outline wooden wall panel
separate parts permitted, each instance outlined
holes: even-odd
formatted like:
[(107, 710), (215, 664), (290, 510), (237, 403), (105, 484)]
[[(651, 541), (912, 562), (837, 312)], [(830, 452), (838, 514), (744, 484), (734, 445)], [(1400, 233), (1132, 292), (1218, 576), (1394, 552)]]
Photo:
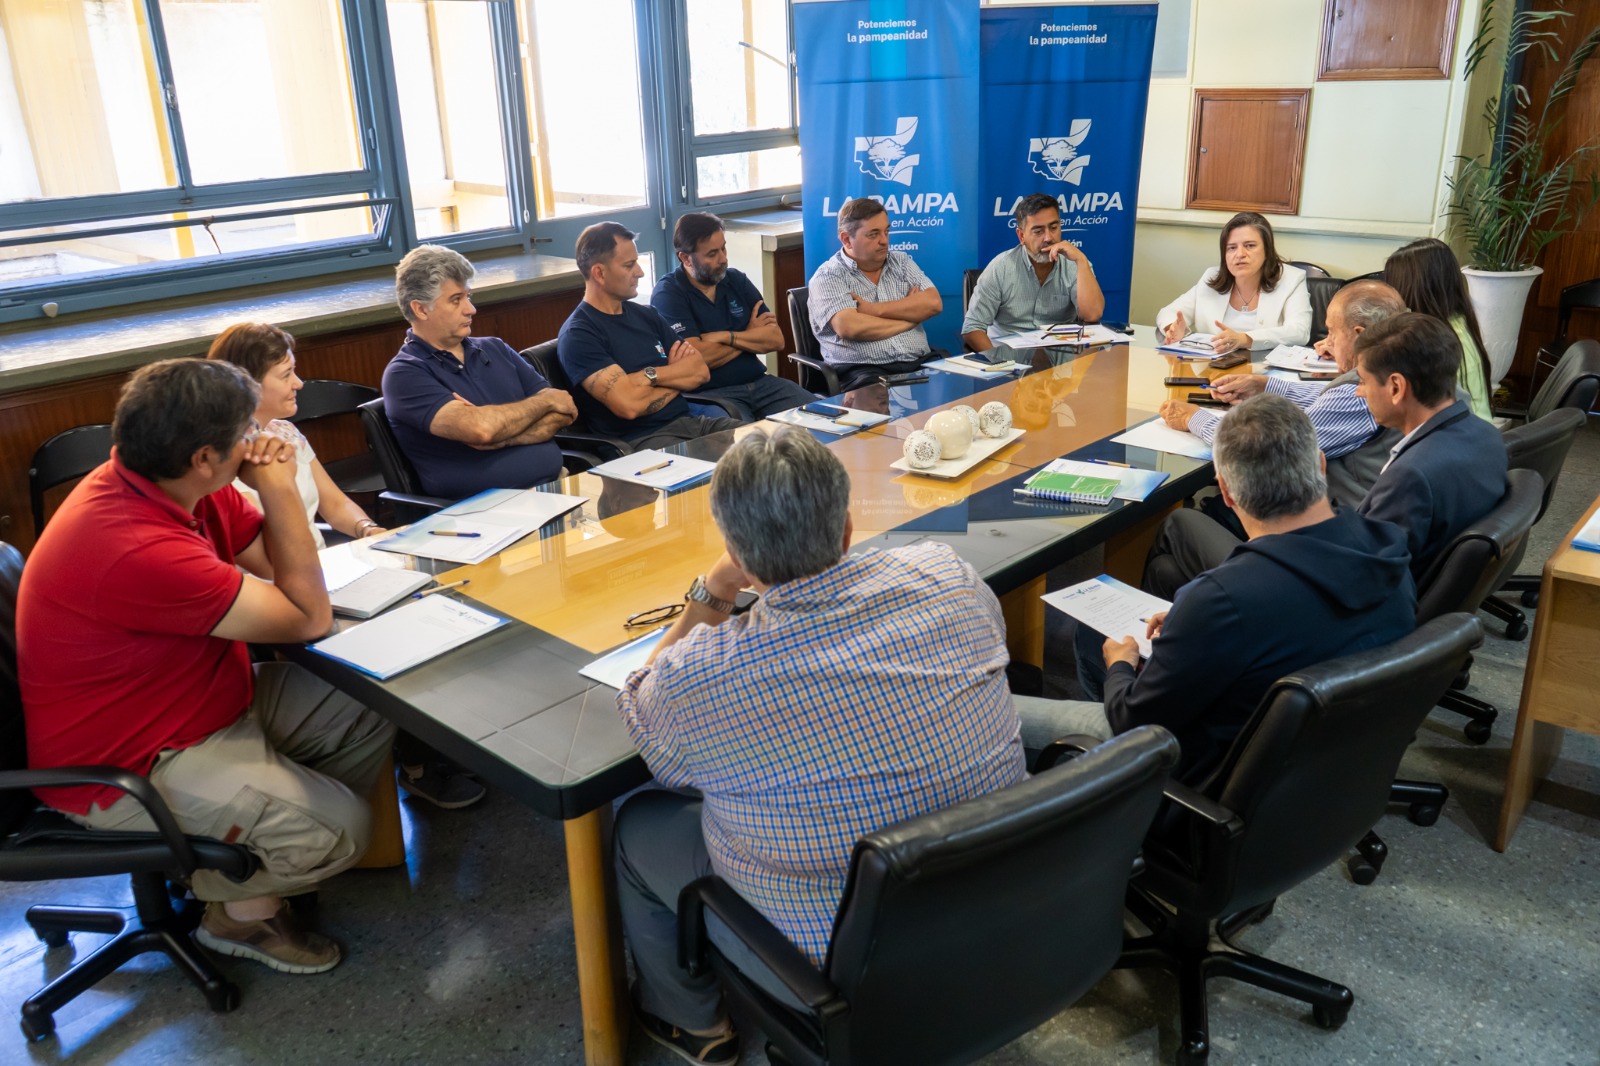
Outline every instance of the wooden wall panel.
[(1200, 89), (1195, 90), (1186, 206), (1191, 209), (1238, 210), (1298, 214), (1306, 142), (1310, 89)]
[(779, 375), (793, 381), (799, 382), (798, 368), (787, 357), (788, 353), (796, 351), (793, 330), (788, 305), (787, 290), (807, 284), (808, 280), (804, 271), (804, 248), (793, 248), (775, 251), (773, 263), (775, 291), (772, 298), (775, 302), (775, 310), (784, 338), (784, 348), (778, 355), (776, 368)]
[[(1535, 384), (1535, 362), (1538, 349), (1555, 337), (1560, 292), (1564, 287), (1600, 277), (1600, 210), (1593, 210), (1575, 232), (1548, 245), (1537, 261), (1545, 270), (1532, 292), (1522, 323), (1516, 356), (1505, 381), (1516, 399), (1531, 399), (1530, 385)], [(1564, 122), (1556, 139), (1555, 150), (1564, 154), (1581, 145), (1600, 142), (1600, 61), (1592, 60), (1585, 66), (1576, 86), (1565, 102)], [(1529, 51), (1522, 79), (1536, 108), (1543, 101), (1557, 70), (1537, 48)], [(1600, 23), (1600, 2), (1568, 6), (1574, 17), (1563, 23), (1561, 53), (1564, 57), (1576, 43)], [(1574, 314), (1568, 334), (1571, 339), (1600, 338), (1600, 311), (1579, 310)], [(1589, 174), (1600, 174), (1600, 159), (1590, 159)], [(1537, 383), (1542, 383), (1548, 375), (1548, 367), (1537, 373)]]
[[(111, 421), (119, 391), (128, 374), (120, 373), (0, 396), (0, 538), (27, 552), (34, 542), (26, 476), (33, 452), (52, 435), (74, 426)], [(297, 334), (297, 359), (301, 377), (347, 380), (378, 387), (384, 367), (397, 351), (405, 335), (404, 323), (397, 323), (320, 335)], [(581, 298), (581, 288), (572, 291), (527, 297), (481, 307), (473, 323), (475, 334), (500, 336), (519, 350), (555, 336)], [(330, 419), (311, 428), (310, 436), (321, 457), (330, 461), (366, 450), (366, 441), (356, 418)], [(71, 487), (65, 487), (47, 496), (47, 513)]]
[(1325, 0), (1318, 80), (1377, 80), (1444, 79), (1449, 77), (1459, 19), (1459, 0)]

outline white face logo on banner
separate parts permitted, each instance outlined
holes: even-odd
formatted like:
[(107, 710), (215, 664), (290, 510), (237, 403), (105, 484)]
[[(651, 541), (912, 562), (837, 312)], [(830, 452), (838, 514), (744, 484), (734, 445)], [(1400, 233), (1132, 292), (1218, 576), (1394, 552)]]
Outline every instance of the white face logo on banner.
[(900, 117), (897, 121), (896, 132), (888, 135), (874, 136), (859, 136), (855, 138), (855, 160), (861, 172), (880, 180), (896, 182), (906, 186), (911, 186), (913, 170), (920, 162), (920, 155), (906, 153), (906, 146), (917, 130), (918, 121), (917, 117)]
[(1076, 185), (1080, 184), (1083, 172), (1090, 162), (1091, 156), (1078, 154), (1078, 147), (1089, 134), (1091, 120), (1072, 120), (1069, 136), (1034, 138), (1030, 139), (1028, 156), (1033, 172), (1048, 179), (1070, 183)]

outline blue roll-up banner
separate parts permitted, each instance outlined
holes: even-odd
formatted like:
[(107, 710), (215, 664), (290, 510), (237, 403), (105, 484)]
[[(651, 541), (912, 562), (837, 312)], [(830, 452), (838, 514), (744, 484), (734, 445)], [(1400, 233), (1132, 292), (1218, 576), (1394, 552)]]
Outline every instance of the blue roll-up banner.
[[(981, 204), (978, 243), (981, 264), (1017, 243), (1012, 211), (1019, 198), (1038, 191), (1057, 198), (1061, 206), (1063, 237), (1079, 244), (1089, 257), (1106, 298), (1105, 319), (1127, 320), (1138, 188), (1157, 10), (1155, 3), (985, 7), (981, 14)], [(802, 132), (802, 153), (809, 151)]]
[(942, 293), (945, 311), (925, 324), (931, 345), (960, 351), (962, 271), (978, 264), (978, 173), (979, 79), (978, 74), (979, 8), (975, 0), (797, 0), (793, 8), (803, 169), (802, 192), (807, 277), (840, 248), (836, 213), (847, 200), (864, 195), (883, 202), (890, 218), (891, 246), (910, 255)]

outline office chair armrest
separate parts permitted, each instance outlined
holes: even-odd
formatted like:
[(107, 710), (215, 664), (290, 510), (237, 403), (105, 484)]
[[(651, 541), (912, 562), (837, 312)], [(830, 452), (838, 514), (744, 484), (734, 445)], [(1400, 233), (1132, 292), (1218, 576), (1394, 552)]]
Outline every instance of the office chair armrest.
[(1214, 829), (1221, 839), (1228, 840), (1240, 835), (1244, 827), (1242, 819), (1234, 812), (1194, 789), (1169, 778), (1163, 785), (1163, 794), (1168, 801), (1180, 807), (1207, 824), (1208, 828)]
[(808, 1009), (816, 1011), (839, 999), (840, 993), (811, 963), (805, 956), (747, 901), (718, 876), (712, 875), (696, 880), (683, 889), (678, 900), (678, 963), (693, 976), (705, 971), (705, 953), (709, 944), (704, 912), (708, 908), (721, 919), (751, 953)]
[(1033, 770), (1037, 773), (1050, 768), (1063, 758), (1071, 758), (1089, 751), (1103, 742), (1096, 738), (1088, 735), (1077, 734), (1065, 736), (1054, 741), (1042, 750)]
[(828, 366), (824, 361), (797, 353), (789, 353), (787, 357), (792, 362), (811, 368), (823, 376), (828, 389), (827, 395), (838, 395), (841, 391), (838, 376), (834, 369)]
[(91, 784), (113, 787), (134, 797), (150, 816), (159, 834), (171, 852), (178, 872), (185, 876), (191, 875), (198, 866), (193, 848), (166, 804), (147, 777), (111, 765), (94, 765), (36, 769), (0, 771), (0, 790), (70, 787)]
[(744, 417), (733, 403), (722, 398), (700, 393), (682, 393), (682, 398), (691, 403), (717, 406), (725, 412), (726, 416), (744, 421)]
[(563, 452), (571, 451), (581, 454), (590, 454), (601, 457), (605, 462), (630, 454), (635, 450), (628, 442), (619, 438), (586, 431), (567, 432), (563, 431), (554, 435), (553, 439)]

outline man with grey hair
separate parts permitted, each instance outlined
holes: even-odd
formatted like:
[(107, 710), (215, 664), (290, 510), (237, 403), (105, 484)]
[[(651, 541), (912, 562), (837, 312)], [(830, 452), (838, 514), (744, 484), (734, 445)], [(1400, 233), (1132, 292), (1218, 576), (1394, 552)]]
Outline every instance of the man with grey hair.
[(1013, 211), (1013, 224), (1019, 243), (994, 257), (984, 268), (975, 285), (962, 325), (964, 340), (972, 351), (986, 351), (994, 347), (991, 337), (1047, 328), (1055, 324), (1079, 321), (1098, 322), (1104, 310), (1105, 299), (1088, 257), (1073, 242), (1062, 239), (1061, 208), (1057, 198), (1036, 192), (1019, 200)]
[(1178, 738), (1183, 752), (1176, 776), (1194, 783), (1214, 770), (1273, 682), (1297, 669), (1395, 640), (1414, 629), (1416, 600), (1404, 533), (1388, 523), (1368, 519), (1351, 508), (1335, 512), (1327, 499), (1324, 465), (1309, 418), (1288, 399), (1267, 394), (1243, 402), (1224, 419), (1215, 437), (1214, 459), (1219, 490), (1241, 519), (1248, 536), (1222, 563), (1179, 589), (1170, 609), (1147, 620), (1153, 651), (1143, 666), (1135, 639), (1078, 641), (1079, 655), (1097, 651), (1103, 660), (1102, 703), (1017, 698), (1025, 746), (1035, 752), (1063, 734), (1083, 733), (1104, 738), (1148, 723), (1164, 726)]
[[(970, 566), (939, 542), (848, 555), (850, 479), (839, 460), (807, 431), (785, 426), (771, 434), (755, 428), (722, 456), (711, 483), (711, 509), (728, 551), (688, 589), (684, 613), (663, 636), (648, 666), (630, 676), (617, 702), (629, 733), (661, 785), (695, 792), (650, 791), (631, 798), (616, 817), (616, 847), (621, 912), (638, 971), (637, 1015), (650, 1037), (694, 1063), (734, 1063), (739, 1052), (714, 977), (691, 977), (675, 962), (676, 902), (683, 885), (711, 872), (719, 874), (815, 963), (823, 964), (853, 845), (866, 832), (1018, 782), (1024, 776), (1019, 727), (1005, 678), (1005, 626), (998, 601)], [(748, 586), (761, 595), (748, 613), (734, 617), (735, 599)]]
[(400, 446), (416, 468), (425, 493), (456, 499), (498, 487), (529, 487), (561, 476), (563, 456), (551, 437), (578, 417), (571, 395), (553, 387), (509, 345), (497, 338), (471, 336), (475, 309), (469, 286), (475, 270), (463, 255), (442, 246), (421, 245), (407, 254), (396, 268), (396, 300), (410, 327), (401, 350), (385, 369), (382, 382), (385, 411)]
[(841, 389), (850, 390), (882, 376), (916, 370), (928, 358), (945, 353), (930, 349), (922, 323), (942, 312), (942, 300), (935, 286), (907, 254), (890, 249), (890, 220), (882, 203), (865, 197), (848, 200), (837, 214), (841, 249), (819, 267), (808, 284), (808, 314), (825, 362), (839, 371)]

